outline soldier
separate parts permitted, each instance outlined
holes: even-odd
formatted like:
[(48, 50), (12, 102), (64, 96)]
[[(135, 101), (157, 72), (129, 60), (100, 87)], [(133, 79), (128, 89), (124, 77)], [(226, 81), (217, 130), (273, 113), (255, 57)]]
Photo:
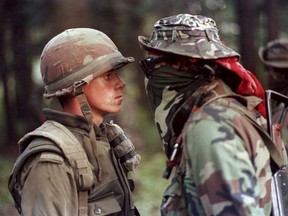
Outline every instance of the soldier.
[(132, 57), (125, 57), (120, 53), (115, 45), (107, 35), (98, 30), (87, 28), (76, 28), (66, 30), (53, 38), (48, 42), (43, 51), (40, 59), (41, 73), (45, 86), (44, 98), (52, 98), (52, 108), (45, 108), (43, 111), (47, 120), (37, 129), (25, 135), (19, 142), (21, 154), (17, 160), (9, 180), (9, 189), (15, 201), (17, 209), (24, 215), (84, 215), (102, 215), (133, 216), (139, 214), (133, 203), (132, 197), (133, 183), (128, 177), (128, 172), (133, 171), (141, 157), (135, 153), (133, 144), (123, 133), (122, 129), (118, 125), (111, 123), (107, 123), (103, 120), (107, 114), (114, 114), (120, 112), (123, 99), (123, 90), (126, 85), (118, 73), (118, 69), (134, 61)]
[(140, 35), (138, 39), (141, 47), (147, 52), (147, 57), (139, 62), (146, 76), (145, 85), (147, 96), (154, 114), (154, 119), (168, 159), (166, 171), (163, 176), (169, 178), (172, 167), (176, 166), (175, 176), (164, 193), (161, 208), (161, 215), (270, 215), (271, 211), (271, 173), (269, 152), (263, 140), (270, 137), (261, 126), (265, 121), (264, 91), (261, 85), (251, 72), (243, 68), (239, 62), (239, 54), (223, 44), (219, 37), (215, 21), (205, 16), (185, 14), (178, 15), (162, 18), (155, 23), (154, 30), (148, 39)]

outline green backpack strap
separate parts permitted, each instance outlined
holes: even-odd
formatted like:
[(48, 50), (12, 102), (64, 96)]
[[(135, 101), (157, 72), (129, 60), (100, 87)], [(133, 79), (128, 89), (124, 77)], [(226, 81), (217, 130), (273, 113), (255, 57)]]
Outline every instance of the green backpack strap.
[[(248, 121), (252, 124), (257, 131), (261, 137), (263, 139), (264, 143), (269, 151), (270, 155), (273, 160), (273, 164), (272, 162), (271, 167), (274, 171), (287, 165), (287, 161), (285, 160), (287, 157), (287, 152), (285, 151), (281, 152), (283, 153), (283, 158), (280, 154), (270, 136), (267, 131), (265, 131), (263, 127), (262, 127), (252, 118), (250, 112), (245, 109), (237, 104), (231, 103), (230, 105), (233, 109), (237, 110), (245, 116)], [(221, 95), (213, 98), (205, 103), (201, 108), (210, 103), (221, 98), (234, 98), (239, 102), (243, 101), (247, 101), (247, 99), (243, 96), (235, 94), (229, 94), (225, 95)]]
[[(79, 208), (78, 215), (83, 216), (88, 215), (88, 192), (92, 186), (94, 181), (94, 177), (92, 167), (82, 146), (73, 134), (66, 127), (59, 123), (54, 121), (48, 120), (35, 130), (25, 135), (18, 143), (24, 143), (30, 140), (34, 137), (43, 137), (47, 139), (52, 141), (61, 152), (61, 155), (64, 155), (73, 169), (79, 193), (78, 204)], [(45, 151), (40, 144), (38, 152)], [(13, 185), (12, 181), (15, 181), (12, 176), (11, 185)], [(21, 157), (26, 158), (29, 156), (20, 156), (20, 161)], [(47, 151), (49, 151), (51, 146), (48, 147)], [(20, 199), (16, 197), (16, 201)], [(18, 175), (13, 173), (13, 175)]]
[(237, 109), (245, 115), (247, 120), (252, 124), (257, 131), (261, 137), (263, 139), (264, 143), (269, 151), (271, 157), (275, 163), (275, 165), (273, 164), (271, 164), (275, 166), (279, 166), (275, 168), (271, 167), (276, 170), (273, 171), (277, 171), (277, 169), (281, 168), (287, 165), (287, 161), (284, 160), (284, 158), (287, 158), (287, 154), (286, 151), (281, 152), (286, 155), (283, 155), (283, 158), (280, 154), (271, 138), (269, 134), (250, 116), (248, 112), (241, 107), (239, 106), (235, 106), (235, 109)]
[[(52, 152), (58, 154), (63, 155), (62, 151), (55, 145), (54, 145), (52, 141), (45, 138), (39, 137), (35, 137), (29, 145), (24, 151), (17, 159), (14, 165), (12, 173), (9, 178), (8, 187), (9, 190), (14, 200), (16, 209), (17, 209), (20, 214), (21, 214), (21, 196), (18, 191), (19, 185), (18, 177), (18, 173), (25, 163), (26, 159), (32, 155), (35, 154), (43, 152)], [(41, 143), (41, 145), (38, 144)]]

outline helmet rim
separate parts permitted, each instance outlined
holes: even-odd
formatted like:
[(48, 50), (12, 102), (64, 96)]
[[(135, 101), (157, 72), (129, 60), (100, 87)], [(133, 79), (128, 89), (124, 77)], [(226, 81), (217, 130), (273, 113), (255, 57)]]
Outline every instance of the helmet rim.
[(73, 86), (77, 85), (78, 86), (89, 82), (96, 77), (110, 70), (122, 67), (134, 61), (134, 57), (124, 57), (110, 38), (104, 33), (98, 30), (90, 28), (72, 28), (66, 30), (55, 36), (45, 45), (40, 58), (40, 66), (42, 78), (45, 85), (45, 90), (44, 97), (48, 98), (56, 96), (61, 96), (73, 92)]

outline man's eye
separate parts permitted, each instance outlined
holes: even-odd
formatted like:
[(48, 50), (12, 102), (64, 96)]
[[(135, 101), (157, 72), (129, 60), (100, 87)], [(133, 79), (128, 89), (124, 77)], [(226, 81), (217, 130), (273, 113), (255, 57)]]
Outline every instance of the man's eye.
[(110, 71), (112, 72), (107, 72), (104, 77), (105, 77), (106, 80), (110, 80), (114, 78), (114, 77), (118, 77), (119, 76), (117, 71)]
[(109, 72), (105, 74), (105, 79), (111, 79), (113, 75), (113, 73), (111, 72)]

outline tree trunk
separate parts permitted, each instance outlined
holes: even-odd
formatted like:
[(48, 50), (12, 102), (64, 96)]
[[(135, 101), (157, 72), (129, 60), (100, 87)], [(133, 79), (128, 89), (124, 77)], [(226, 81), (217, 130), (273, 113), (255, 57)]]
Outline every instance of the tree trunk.
[[(16, 94), (15, 106), (17, 110), (15, 114), (20, 119), (24, 121), (23, 125), (28, 125), (27, 122), (29, 122), (34, 114), (28, 110), (28, 100), (31, 94), (33, 88), (32, 73), (32, 65), (31, 56), (29, 52), (31, 48), (29, 38), (28, 29), (27, 22), (28, 24), (27, 14), (24, 13), (25, 3), (21, 0), (10, 0), (10, 4), (11, 14), (10, 18), (11, 34), (11, 38), (10, 42), (14, 60), (13, 60), (12, 64), (12, 68), (14, 75)], [(19, 7), (15, 7), (16, 4)]]
[(66, 0), (53, 0), (52, 3), (52, 11), (53, 15), (52, 18), (52, 22), (54, 23), (51, 27), (53, 28), (51, 32), (55, 35), (58, 34), (66, 29), (70, 28), (81, 27), (91, 27), (90, 19), (91, 17), (91, 13), (90, 9), (89, 2), (88, 0), (69, 0), (69, 4)]
[(278, 21), (279, 13), (279, 7), (278, 0), (266, 0), (266, 4), (267, 22), (267, 27), (268, 41), (270, 41), (278, 38), (279, 28), (279, 19)]
[(255, 14), (257, 13), (255, 1), (247, 0), (238, 0), (237, 3), (237, 13), (238, 21), (240, 28), (240, 35), (239, 40), (241, 59), (243, 66), (252, 72), (256, 72), (256, 66), (255, 62), (256, 62), (258, 57), (257, 54), (257, 50), (254, 43), (255, 39), (256, 25), (256, 18)]
[(7, 60), (7, 53), (9, 53), (9, 43), (7, 35), (7, 32), (9, 32), (9, 26), (5, 25), (8, 23), (9, 15), (9, 6), (6, 2), (1, 5), (0, 10), (1, 23), (0, 24), (1, 29), (6, 29), (6, 31), (0, 31), (0, 70), (1, 78), (3, 86), (3, 99), (4, 97), (3, 106), (3, 111), (5, 118), (4, 123), (5, 121), (5, 131), (1, 134), (3, 134), (3, 139), (4, 145), (9, 145), (11, 140), (15, 139), (16, 135), (16, 124), (17, 126), (15, 114), (16, 113), (15, 109), (16, 107), (13, 100), (13, 93), (11, 88), (9, 85), (9, 75), (12, 72)]

